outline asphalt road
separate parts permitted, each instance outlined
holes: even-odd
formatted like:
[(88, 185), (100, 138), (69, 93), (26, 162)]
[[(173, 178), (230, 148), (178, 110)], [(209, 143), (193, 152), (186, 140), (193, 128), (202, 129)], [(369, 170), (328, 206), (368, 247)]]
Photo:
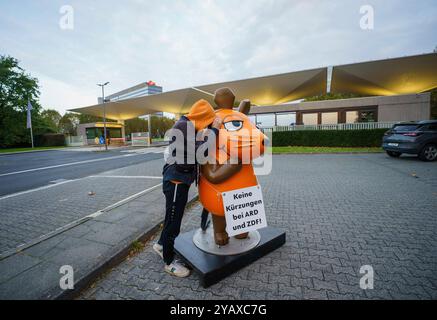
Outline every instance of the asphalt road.
[(128, 153), (117, 150), (111, 150), (107, 152), (79, 151), (67, 151), (58, 150), (52, 151), (12, 154), (8, 155), (0, 155), (0, 196), (6, 195), (39, 187), (52, 183), (57, 180), (68, 179), (76, 179), (106, 171), (136, 164), (162, 158), (162, 154), (156, 153)]

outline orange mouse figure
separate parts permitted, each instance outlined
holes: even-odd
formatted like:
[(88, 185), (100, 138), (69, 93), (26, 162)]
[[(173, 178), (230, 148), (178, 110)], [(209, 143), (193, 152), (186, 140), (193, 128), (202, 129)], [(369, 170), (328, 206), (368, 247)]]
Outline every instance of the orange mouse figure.
[[(254, 186), (258, 184), (251, 161), (264, 153), (264, 143), (267, 138), (250, 120), (247, 115), (250, 110), (250, 100), (243, 100), (240, 104), (237, 112), (233, 110), (235, 100), (235, 96), (229, 88), (220, 88), (215, 93), (214, 101), (217, 106), (216, 114), (222, 118), (223, 123), (219, 131), (219, 135), (217, 139), (216, 152), (213, 157), (215, 161), (209, 162), (201, 166), (201, 174), (199, 182), (199, 197), (204, 209), (202, 216), (202, 221), (208, 212), (212, 214), (215, 244), (222, 246), (229, 242), (229, 237), (226, 231), (226, 223), (222, 197), (222, 193), (227, 191)], [(247, 237), (247, 232), (236, 236), (237, 239), (243, 239)], [(207, 228), (202, 225), (202, 229)]]

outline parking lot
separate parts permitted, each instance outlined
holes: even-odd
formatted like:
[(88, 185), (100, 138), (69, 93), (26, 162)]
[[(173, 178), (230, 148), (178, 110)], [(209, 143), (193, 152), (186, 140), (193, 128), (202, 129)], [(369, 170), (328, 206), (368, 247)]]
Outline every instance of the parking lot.
[[(347, 154), (317, 155), (278, 155), (273, 157), (273, 171), (268, 175), (258, 177), (263, 190), (269, 225), (285, 230), (287, 234), (287, 241), (284, 246), (207, 289), (200, 287), (196, 273), (185, 279), (177, 279), (164, 273), (163, 264), (151, 248), (152, 242), (147, 243), (144, 250), (119, 265), (104, 276), (81, 295), (82, 299), (247, 299), (353, 299), (360, 298), (383, 299), (437, 299), (437, 163), (424, 163), (413, 157), (390, 158), (383, 153), (352, 155)], [(183, 222), (183, 232), (199, 226), (201, 208), (198, 203), (188, 210)], [(360, 288), (361, 266), (370, 266), (374, 272), (374, 288), (365, 290)]]

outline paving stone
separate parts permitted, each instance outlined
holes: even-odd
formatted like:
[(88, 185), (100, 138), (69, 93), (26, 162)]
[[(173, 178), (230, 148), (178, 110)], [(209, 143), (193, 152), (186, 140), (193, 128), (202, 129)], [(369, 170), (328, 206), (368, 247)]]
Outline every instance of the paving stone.
[[(437, 173), (434, 163), (425, 163), (411, 159), (390, 159), (384, 154), (365, 154), (361, 155), (282, 155), (273, 157), (273, 169), (270, 175), (257, 177), (264, 191), (268, 224), (287, 231), (287, 242), (284, 246), (240, 271), (231, 275), (216, 285), (205, 289), (198, 286), (198, 277), (194, 274), (186, 279), (177, 279), (164, 274), (161, 260), (154, 254), (150, 243), (145, 246), (144, 250), (130, 260), (121, 263), (120, 268), (124, 272), (102, 278), (97, 284), (110, 283), (123, 279), (115, 289), (124, 292), (119, 286), (132, 287), (141, 286), (151, 297), (159, 299), (237, 299), (257, 297), (263, 299), (437, 299), (437, 249), (437, 221), (434, 214), (437, 204)], [(198, 203), (187, 210), (182, 226), (183, 233), (199, 226), (201, 207)], [(374, 269), (374, 289), (364, 290), (360, 288), (360, 268), (364, 265), (371, 265)], [(159, 293), (155, 293), (150, 283), (164, 285)], [(412, 179), (410, 175), (412, 171), (417, 172), (420, 178)], [(134, 260), (139, 268), (131, 268)]]
[(41, 260), (23, 253), (20, 253), (0, 261), (0, 284), (6, 281), (35, 266), (41, 262)]

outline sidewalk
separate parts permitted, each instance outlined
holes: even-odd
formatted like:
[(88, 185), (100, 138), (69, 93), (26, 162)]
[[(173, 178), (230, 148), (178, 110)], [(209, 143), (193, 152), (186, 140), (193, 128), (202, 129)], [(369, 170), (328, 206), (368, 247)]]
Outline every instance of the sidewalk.
[[(235, 300), (248, 299), (437, 299), (437, 270), (436, 255), (437, 241), (435, 211), (437, 203), (437, 172), (435, 163), (424, 163), (406, 158), (393, 160), (382, 154), (361, 155), (282, 155), (273, 157), (273, 170), (270, 175), (258, 177), (263, 190), (268, 225), (287, 231), (287, 242), (280, 248), (208, 288), (200, 287), (198, 275), (194, 273), (188, 278), (178, 279), (164, 272), (161, 260), (152, 248), (153, 241), (148, 241), (142, 251), (113, 268), (81, 294), (80, 299), (178, 299), (182, 300), (223, 299)], [(198, 203), (190, 207), (185, 214), (181, 232), (187, 232), (199, 227), (201, 207)], [(361, 267), (369, 264), (374, 269), (374, 288), (365, 290), (360, 287)], [(410, 175), (414, 171), (418, 176)]]
[[(164, 204), (161, 186), (161, 180), (158, 176), (162, 166), (162, 160), (153, 160), (146, 163), (104, 172), (100, 174), (73, 181), (66, 181), (29, 193), (15, 195), (2, 200), (0, 227), (2, 231), (0, 259), (0, 299), (51, 299), (68, 297), (75, 294), (97, 275), (126, 257), (131, 248), (133, 242), (145, 240), (158, 229), (164, 217)], [(60, 266), (71, 265), (74, 271), (75, 290), (67, 291), (60, 290)], [(192, 186), (189, 199), (196, 199), (197, 189)], [(94, 196), (87, 195), (90, 190), (96, 191)], [(21, 247), (17, 247), (21, 243), (25, 244)]]

